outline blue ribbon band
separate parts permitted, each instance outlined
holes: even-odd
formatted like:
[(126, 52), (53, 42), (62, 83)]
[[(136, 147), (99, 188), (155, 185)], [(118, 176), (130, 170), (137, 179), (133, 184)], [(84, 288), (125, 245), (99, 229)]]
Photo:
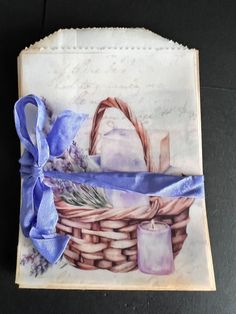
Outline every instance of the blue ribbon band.
[[(25, 150), (20, 160), (21, 168), (21, 175), (23, 179), (22, 190), (22, 201), (20, 213), (20, 223), (24, 236), (31, 238), (33, 244), (38, 251), (42, 255), (51, 263), (56, 263), (63, 253), (69, 241), (69, 236), (63, 236), (56, 233), (56, 225), (58, 218), (57, 211), (54, 204), (53, 193), (52, 189), (44, 182), (44, 177), (50, 177), (63, 180), (69, 180), (79, 184), (88, 184), (97, 187), (102, 187), (108, 189), (114, 189), (139, 193), (150, 196), (175, 197), (187, 197), (200, 198), (204, 197), (204, 176), (185, 176), (185, 177), (146, 172), (92, 172), (66, 173), (55, 171), (44, 171), (43, 167), (50, 158), (60, 156), (69, 147), (87, 115), (75, 113), (69, 110), (62, 112), (57, 118), (48, 136), (44, 132), (44, 127), (46, 116), (46, 110), (44, 102), (38, 97), (33, 95), (28, 95), (20, 99), (16, 102), (14, 110), (16, 130)], [(34, 131), (35, 142), (32, 141), (28, 130), (25, 112), (25, 107), (29, 104), (36, 106), (38, 111)]]
[(54, 171), (45, 171), (44, 176), (64, 180), (68, 180), (78, 184), (87, 184), (96, 187), (100, 187), (108, 189), (113, 189), (131, 192), (136, 192), (145, 195), (150, 196), (173, 197), (181, 197), (204, 198), (204, 176), (179, 176), (167, 175), (158, 173), (144, 172), (91, 172), (69, 173), (65, 173)]

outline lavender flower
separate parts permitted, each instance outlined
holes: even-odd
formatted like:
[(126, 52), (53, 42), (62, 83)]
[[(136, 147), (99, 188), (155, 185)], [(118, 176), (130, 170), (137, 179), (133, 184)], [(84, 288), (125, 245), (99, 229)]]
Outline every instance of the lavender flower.
[[(88, 186), (81, 185), (77, 185), (69, 181), (65, 181), (58, 179), (48, 178), (44, 181), (52, 188), (55, 195), (56, 196), (61, 198), (68, 203), (73, 205), (84, 206), (90, 206), (95, 208), (104, 207), (109, 207), (111, 206), (109, 202), (106, 197), (105, 193), (103, 189), (95, 188)], [(81, 148), (80, 149), (74, 140), (69, 148), (59, 157), (56, 157), (49, 160), (44, 167), (44, 171), (56, 171), (70, 173), (75, 172), (98, 171), (100, 170), (98, 165), (87, 155), (83, 151)], [(47, 122), (45, 125), (44, 131), (47, 133), (51, 130), (52, 125), (56, 118), (45, 101), (47, 110)]]
[(22, 260), (21, 258), (20, 264), (24, 266), (28, 264), (30, 264), (31, 265), (30, 270), (30, 275), (36, 277), (45, 273), (51, 265), (43, 256), (41, 256), (39, 252), (34, 248), (32, 248), (32, 251), (27, 255), (23, 255)]
[[(83, 153), (81, 149), (80, 150), (74, 141), (71, 146), (67, 149), (63, 155), (59, 157), (56, 157), (48, 161), (44, 167), (44, 171), (55, 171), (71, 173), (72, 172), (83, 172), (87, 171), (88, 167), (87, 156)], [(53, 190), (56, 195), (70, 194), (76, 188), (75, 184), (69, 181), (65, 181), (51, 178), (47, 178), (45, 181), (48, 185), (52, 187)]]

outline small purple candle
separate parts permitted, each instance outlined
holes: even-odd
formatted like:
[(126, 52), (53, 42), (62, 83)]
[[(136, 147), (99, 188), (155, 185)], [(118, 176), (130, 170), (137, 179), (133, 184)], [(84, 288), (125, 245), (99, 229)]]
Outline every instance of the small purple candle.
[(174, 265), (172, 248), (171, 237), (171, 228), (167, 224), (154, 220), (150, 221), (144, 221), (138, 225), (137, 234), (138, 256), (138, 267), (140, 271), (148, 274), (165, 275), (172, 273), (174, 270)]

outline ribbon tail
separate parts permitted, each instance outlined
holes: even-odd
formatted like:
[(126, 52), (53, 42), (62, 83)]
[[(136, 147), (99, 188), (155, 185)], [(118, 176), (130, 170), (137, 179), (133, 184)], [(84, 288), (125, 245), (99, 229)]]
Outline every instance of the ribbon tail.
[(68, 242), (70, 238), (69, 236), (60, 235), (56, 234), (56, 224), (58, 219), (58, 215), (54, 203), (53, 193), (51, 189), (42, 182), (38, 182), (38, 185), (40, 185), (42, 190), (42, 194), (40, 202), (37, 213), (37, 220), (35, 224), (31, 229), (29, 235), (35, 248), (39, 251), (41, 255), (51, 263), (56, 263), (63, 253)]
[(51, 188), (47, 186), (42, 182), (38, 182), (41, 187), (42, 193), (41, 199), (38, 208), (37, 215), (36, 228), (40, 233), (45, 234), (49, 234), (55, 232), (55, 229), (58, 218), (58, 216), (55, 205), (54, 204), (54, 198), (53, 193)]
[(59, 260), (63, 253), (71, 237), (62, 235), (54, 234), (52, 238), (43, 238), (39, 239), (35, 238), (31, 238), (32, 242), (34, 246), (37, 250), (48, 262), (53, 264), (57, 262)]
[(20, 223), (22, 231), (24, 235), (24, 236), (29, 237), (29, 235), (32, 224), (34, 224), (36, 218), (36, 214), (34, 204), (34, 190), (36, 183), (37, 179), (30, 177), (32, 178), (26, 178), (23, 180), (22, 189), (22, 201), (20, 213)]

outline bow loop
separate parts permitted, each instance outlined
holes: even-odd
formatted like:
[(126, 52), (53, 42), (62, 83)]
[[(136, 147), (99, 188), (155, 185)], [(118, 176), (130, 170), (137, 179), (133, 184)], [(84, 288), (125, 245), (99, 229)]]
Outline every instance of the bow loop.
[(77, 114), (69, 110), (65, 110), (58, 116), (50, 132), (47, 137), (47, 141), (49, 146), (51, 156), (58, 156), (62, 155), (68, 146), (71, 145), (72, 140), (76, 135), (78, 131), (78, 128), (87, 117), (87, 115), (83, 114)]

